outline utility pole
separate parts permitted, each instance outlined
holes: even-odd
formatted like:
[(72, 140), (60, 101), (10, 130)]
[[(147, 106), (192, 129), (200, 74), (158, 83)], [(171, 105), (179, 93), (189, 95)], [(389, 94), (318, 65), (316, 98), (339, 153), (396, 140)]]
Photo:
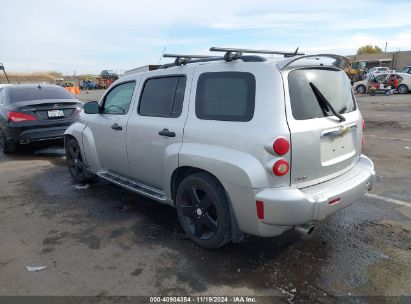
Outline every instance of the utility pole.
[(8, 83), (10, 83), (10, 81), (6, 72), (3, 64), (1, 62), (0, 64), (0, 70), (4, 70), (3, 71)]
[(388, 42), (386, 42), (385, 47), (384, 53), (385, 52), (387, 51), (387, 46)]

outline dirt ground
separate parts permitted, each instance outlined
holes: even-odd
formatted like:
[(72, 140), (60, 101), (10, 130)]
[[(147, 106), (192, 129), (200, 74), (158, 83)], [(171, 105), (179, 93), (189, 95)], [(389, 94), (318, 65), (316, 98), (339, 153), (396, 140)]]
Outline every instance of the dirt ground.
[[(366, 141), (364, 151), (375, 163), (378, 177), (375, 189), (361, 200), (317, 224), (313, 234), (303, 238), (290, 231), (278, 237), (266, 239), (250, 237), (238, 244), (229, 244), (217, 250), (210, 251), (199, 248), (186, 238), (178, 222), (175, 210), (98, 179), (86, 189), (78, 189), (71, 179), (66, 168), (64, 156), (59, 155), (61, 148), (45, 150), (39, 147), (9, 156), (0, 155), (0, 296), (54, 295), (77, 296), (172, 296), (205, 295), (282, 296), (289, 302), (326, 296), (330, 299), (336, 299), (340, 296), (409, 296), (401, 300), (409, 301), (411, 297), (411, 94), (390, 96), (358, 97), (359, 106), (366, 121)], [(80, 95), (81, 100), (97, 100), (101, 91)], [(48, 266), (43, 271), (28, 272), (24, 266)], [(399, 298), (385, 298), (389, 304)]]

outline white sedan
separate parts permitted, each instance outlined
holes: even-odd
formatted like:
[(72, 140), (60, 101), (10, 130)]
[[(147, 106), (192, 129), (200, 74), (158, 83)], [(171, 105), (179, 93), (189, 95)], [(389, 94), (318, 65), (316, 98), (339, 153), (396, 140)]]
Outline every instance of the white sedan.
[(354, 83), (353, 88), (354, 91), (360, 94), (365, 93), (369, 91), (371, 86), (377, 84), (386, 86), (391, 85), (390, 82), (391, 79), (394, 75), (399, 80), (397, 89), (398, 93), (403, 94), (407, 93), (411, 88), (411, 74), (401, 73), (388, 73), (373, 77), (369, 79), (362, 80)]

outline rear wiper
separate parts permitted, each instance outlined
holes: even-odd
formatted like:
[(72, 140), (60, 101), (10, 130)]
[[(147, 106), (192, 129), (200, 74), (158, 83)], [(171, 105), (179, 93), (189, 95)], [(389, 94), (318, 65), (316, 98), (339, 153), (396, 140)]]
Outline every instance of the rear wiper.
[(348, 109), (345, 105), (339, 112), (339, 114), (341, 114), (345, 113)]
[(345, 121), (346, 119), (339, 113), (334, 109), (330, 103), (326, 98), (315, 85), (311, 82), (309, 84), (317, 100), (324, 115), (324, 116), (328, 116), (327, 112), (330, 111), (341, 121)]

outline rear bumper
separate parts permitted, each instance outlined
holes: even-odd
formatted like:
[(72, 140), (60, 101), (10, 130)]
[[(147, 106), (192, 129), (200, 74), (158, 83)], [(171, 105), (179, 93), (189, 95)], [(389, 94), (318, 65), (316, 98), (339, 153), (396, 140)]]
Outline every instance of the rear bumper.
[(64, 133), (70, 124), (56, 127), (44, 127), (29, 129), (24, 128), (24, 129), (15, 128), (6, 134), (8, 141), (23, 144), (27, 144), (33, 142), (52, 140), (61, 139), (64, 137)]
[[(329, 215), (339, 210), (348, 206), (363, 197), (366, 192), (372, 189), (375, 181), (375, 174), (373, 162), (366, 155), (361, 155), (359, 160), (355, 166), (349, 171), (338, 177), (323, 183), (302, 189), (290, 188), (275, 188), (255, 190), (255, 199), (264, 202), (264, 219), (259, 220), (259, 225), (262, 231), (267, 231), (266, 225), (287, 226), (292, 226), (304, 224), (310, 222), (322, 220)], [(336, 203), (329, 203), (336, 199)]]

